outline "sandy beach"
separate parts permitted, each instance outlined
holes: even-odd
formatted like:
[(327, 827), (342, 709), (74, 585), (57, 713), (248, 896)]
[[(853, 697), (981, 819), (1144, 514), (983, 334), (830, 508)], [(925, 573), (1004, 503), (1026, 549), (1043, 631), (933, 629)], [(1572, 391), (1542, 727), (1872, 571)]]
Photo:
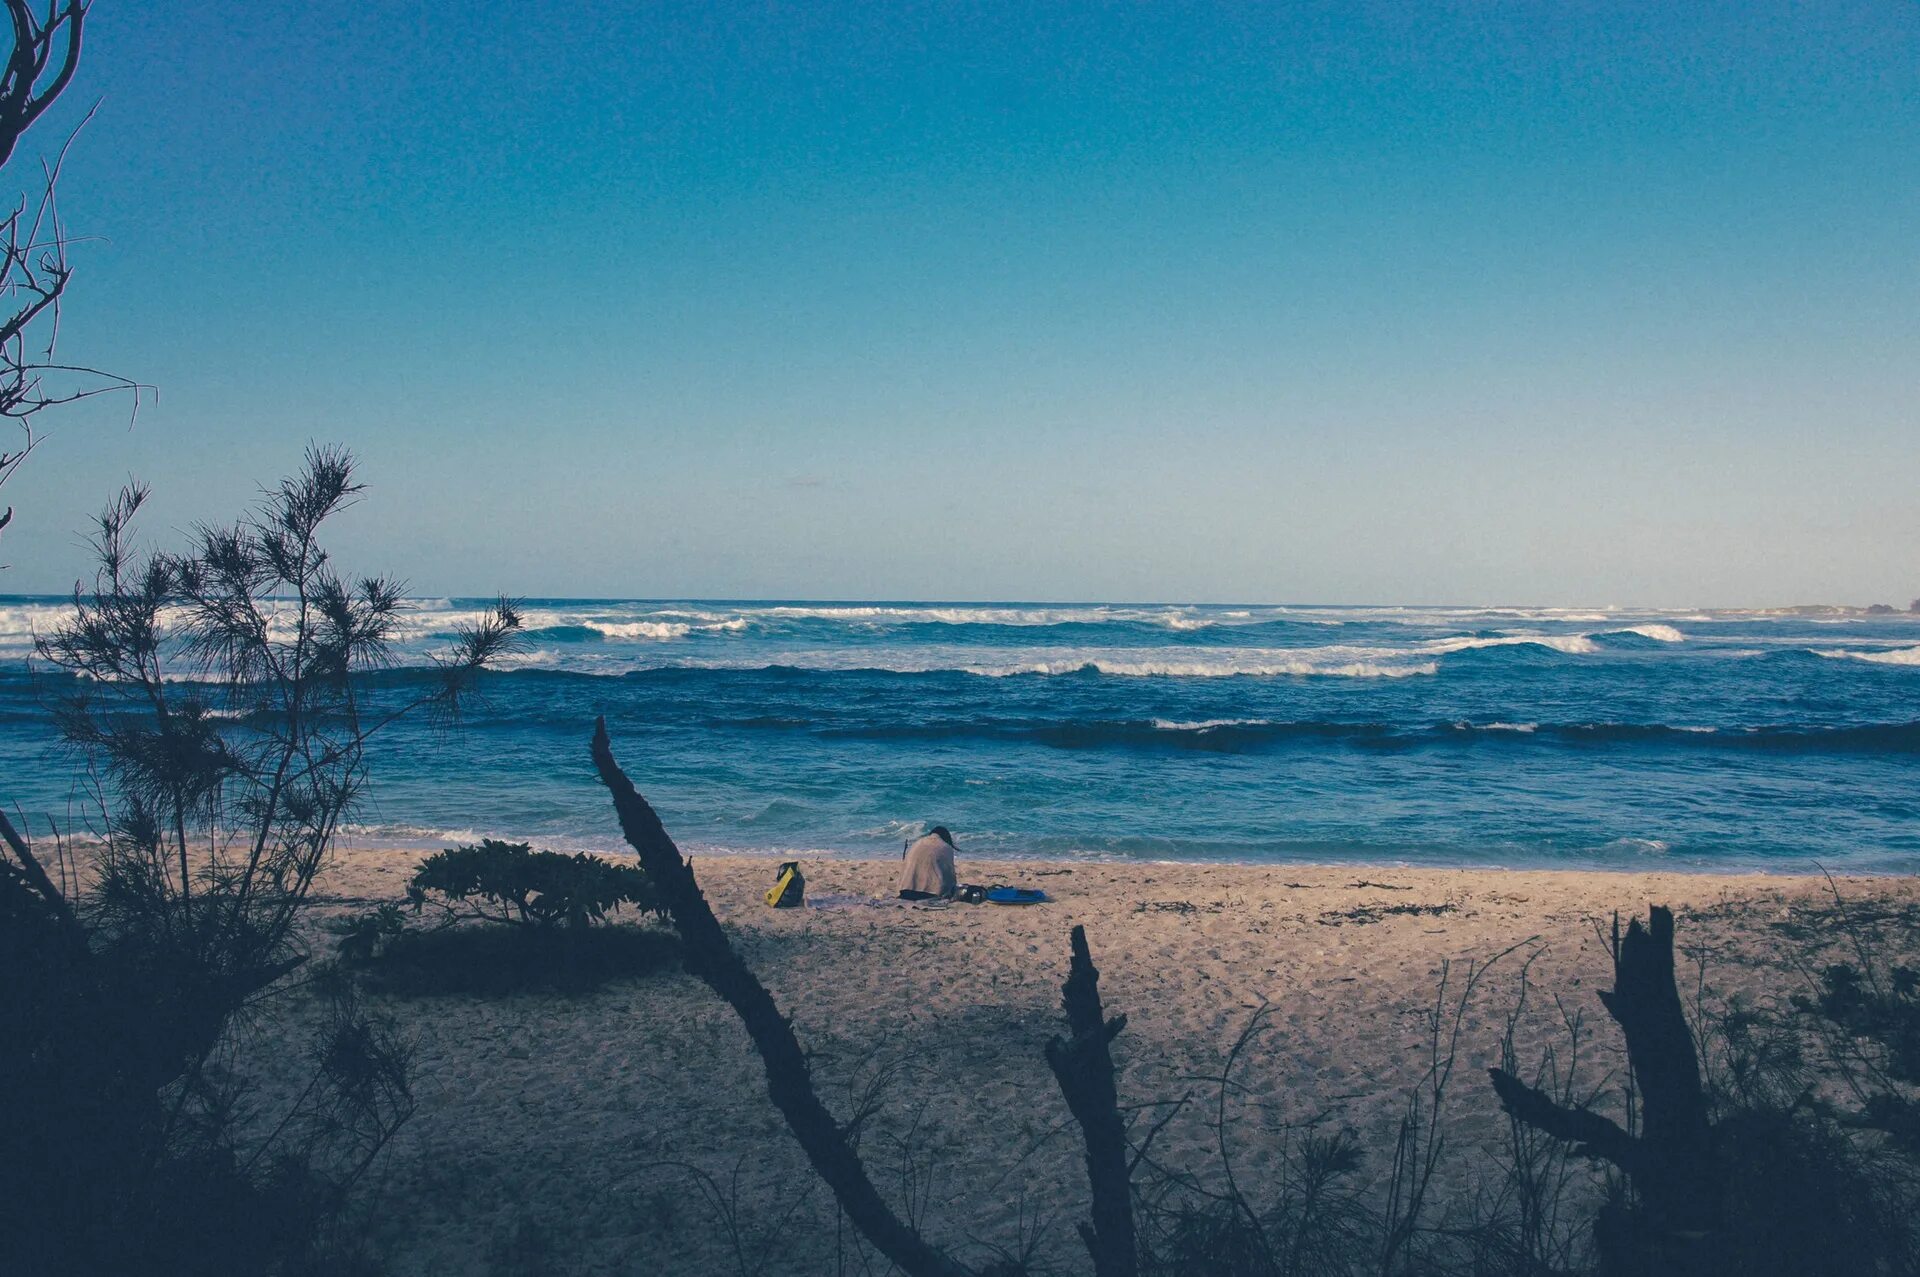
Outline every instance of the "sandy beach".
[[(1217, 1164), (1215, 1117), (1221, 1112), (1243, 1188), (1276, 1173), (1289, 1130), (1353, 1131), (1369, 1151), (1365, 1175), (1382, 1176), (1408, 1092), (1429, 1068), (1432, 1014), (1445, 972), (1448, 1023), (1471, 971), (1480, 972), (1460, 1015), (1457, 1057), (1442, 1124), (1448, 1146), (1439, 1195), (1457, 1203), (1494, 1181), (1505, 1127), (1485, 1081), (1527, 980), (1512, 1039), (1523, 1066), (1566, 1039), (1565, 1014), (1583, 1017), (1583, 1073), (1597, 1086), (1624, 1061), (1594, 991), (1610, 982), (1603, 927), (1658, 902), (1675, 908), (1688, 997), (1765, 1006), (1806, 988), (1805, 965), (1840, 939), (1829, 885), (1822, 877), (1113, 863), (962, 863), (962, 880), (1044, 886), (1054, 903), (1026, 908), (957, 905), (935, 911), (876, 901), (892, 892), (896, 863), (826, 859), (804, 863), (810, 899), (825, 907), (775, 912), (762, 902), (775, 860), (713, 857), (695, 865), (711, 903), (811, 1050), (819, 1090), (843, 1118), (877, 1095), (861, 1141), (876, 1180), (936, 1238), (982, 1259), (995, 1247), (1074, 1257), (1085, 1192), (1078, 1138), (1041, 1055), (1055, 1031), (1070, 927), (1087, 927), (1108, 1010), (1130, 1017), (1116, 1045), (1121, 1096), (1149, 1125), (1166, 1112), (1152, 1104), (1192, 1096), (1152, 1146), (1160, 1166), (1204, 1173)], [(695, 979), (673, 969), (578, 996), (376, 998), (415, 1041), (419, 1111), (388, 1152), (360, 1209), (396, 1273), (731, 1273), (741, 1268), (723, 1214), (734, 1211), (748, 1272), (861, 1272), (836, 1234), (834, 1209), (766, 1098), (759, 1062), (731, 1011)], [(414, 858), (394, 851), (344, 850), (323, 886), (329, 912), (399, 897)], [(1920, 916), (1920, 881), (1844, 879), (1836, 887), (1857, 918)], [(1225, 1110), (1216, 1109), (1221, 1063), (1257, 1014), (1264, 1025), (1242, 1050)], [(718, 1203), (701, 1192), (694, 1171), (713, 1177)]]

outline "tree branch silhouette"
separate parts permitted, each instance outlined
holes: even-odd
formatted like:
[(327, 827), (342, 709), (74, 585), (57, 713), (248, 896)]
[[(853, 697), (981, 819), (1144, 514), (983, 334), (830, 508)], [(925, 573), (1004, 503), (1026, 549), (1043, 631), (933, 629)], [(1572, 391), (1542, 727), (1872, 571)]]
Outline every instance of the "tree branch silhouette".
[(834, 1194), (850, 1221), (885, 1257), (911, 1277), (964, 1277), (968, 1269), (932, 1245), (892, 1210), (880, 1196), (843, 1128), (826, 1108), (814, 1089), (806, 1054), (771, 995), (734, 950), (697, 884), (690, 861), (681, 854), (655, 813), (615, 761), (603, 717), (597, 720), (591, 748), (598, 775), (610, 792), (625, 839), (639, 857), (682, 941), (685, 969), (708, 984), (739, 1016), (763, 1062), (770, 1097), (815, 1169)]

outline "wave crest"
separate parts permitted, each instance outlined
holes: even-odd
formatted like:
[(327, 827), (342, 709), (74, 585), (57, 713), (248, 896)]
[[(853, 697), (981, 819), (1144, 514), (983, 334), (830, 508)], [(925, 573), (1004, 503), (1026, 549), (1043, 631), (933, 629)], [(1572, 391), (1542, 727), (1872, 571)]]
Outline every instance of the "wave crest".
[(1536, 646), (1566, 654), (1577, 655), (1591, 654), (1601, 650), (1591, 637), (1584, 635), (1550, 635), (1529, 633), (1525, 634), (1488, 636), (1475, 636), (1429, 640), (1424, 645), (1424, 650), (1442, 655), (1468, 651), (1517, 646)]
[(1815, 651), (1815, 655), (1830, 659), (1847, 659), (1878, 664), (1913, 667), (1920, 667), (1920, 646), (1887, 650), (1828, 649)]
[(647, 621), (613, 622), (602, 621), (590, 623), (590, 627), (609, 639), (636, 639), (669, 640), (683, 638), (693, 631), (693, 626), (685, 622), (659, 622)]

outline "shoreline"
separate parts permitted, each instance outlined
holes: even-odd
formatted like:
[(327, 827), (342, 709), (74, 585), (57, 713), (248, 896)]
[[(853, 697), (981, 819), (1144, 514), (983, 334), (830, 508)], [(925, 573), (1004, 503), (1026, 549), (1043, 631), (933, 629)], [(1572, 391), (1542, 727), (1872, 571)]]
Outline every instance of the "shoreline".
[[(1643, 853), (1640, 861), (1608, 863), (1577, 859), (1561, 864), (1484, 861), (1397, 860), (1386, 858), (1297, 858), (1151, 857), (1109, 853), (1008, 855), (1003, 853), (972, 854), (963, 846), (958, 849), (958, 864), (1138, 867), (1148, 866), (1261, 870), (1354, 870), (1534, 874), (1667, 875), (1710, 878), (1896, 880), (1920, 877), (1920, 853), (1914, 853), (1915, 867), (1851, 867), (1832, 869), (1812, 860), (1770, 865), (1742, 861), (1726, 864), (1704, 863), (1698, 858), (1674, 861), (1664, 859), (1664, 853)], [(527, 842), (535, 848), (618, 860), (633, 859), (634, 853), (619, 838), (547, 840), (523, 834), (484, 834), (476, 830), (459, 830), (434, 838), (341, 835), (334, 853), (428, 855), (452, 846), (494, 837), (507, 842)], [(900, 859), (880, 851), (807, 847), (779, 848), (736, 848), (679, 844), (682, 854), (695, 861), (819, 861), (825, 863), (886, 863)]]

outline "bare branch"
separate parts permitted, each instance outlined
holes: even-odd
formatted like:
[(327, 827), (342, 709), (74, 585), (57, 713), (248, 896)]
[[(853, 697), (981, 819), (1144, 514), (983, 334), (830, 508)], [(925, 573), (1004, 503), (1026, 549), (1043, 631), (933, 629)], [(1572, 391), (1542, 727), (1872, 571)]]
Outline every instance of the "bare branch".
[[(32, 420), (42, 411), (109, 393), (131, 392), (135, 415), (147, 386), (82, 365), (62, 363), (56, 357), (63, 298), (74, 273), (65, 253), (69, 242), (56, 207), (56, 187), (69, 149), (93, 113), (89, 110), (50, 162), (42, 161), (31, 216), (24, 194), (0, 221), (0, 417), (12, 420), (23, 435), (20, 445), (0, 452), (0, 485), (8, 481), (39, 440)], [(71, 83), (81, 54), (83, 29), (91, 0), (46, 0), (42, 9), (32, 0), (0, 0), (5, 7), (4, 25), (13, 42), (0, 71), (0, 167), (10, 162), (23, 135)], [(11, 520), (10, 508), (0, 530)]]
[(591, 753), (600, 778), (611, 793), (625, 839), (639, 857), (683, 943), (685, 968), (708, 984), (739, 1016), (764, 1063), (769, 1096), (813, 1165), (855, 1227), (909, 1277), (963, 1277), (967, 1269), (931, 1245), (881, 1199), (844, 1129), (830, 1114), (815, 1092), (805, 1052), (770, 994), (734, 950), (696, 883), (691, 863), (683, 857), (654, 812), (614, 760), (603, 717), (596, 721)]
[(63, 924), (83, 946), (84, 936), (67, 898), (52, 881), (27, 842), (15, 828), (4, 810), (0, 808), (0, 838), (19, 861), (23, 874), (43, 900), (62, 920)]
[(1582, 1107), (1563, 1106), (1543, 1092), (1524, 1083), (1503, 1069), (1493, 1068), (1488, 1070), (1495, 1091), (1506, 1111), (1519, 1121), (1558, 1139), (1578, 1145), (1583, 1154), (1603, 1159), (1632, 1174), (1642, 1166), (1641, 1151), (1636, 1140), (1611, 1119)]

